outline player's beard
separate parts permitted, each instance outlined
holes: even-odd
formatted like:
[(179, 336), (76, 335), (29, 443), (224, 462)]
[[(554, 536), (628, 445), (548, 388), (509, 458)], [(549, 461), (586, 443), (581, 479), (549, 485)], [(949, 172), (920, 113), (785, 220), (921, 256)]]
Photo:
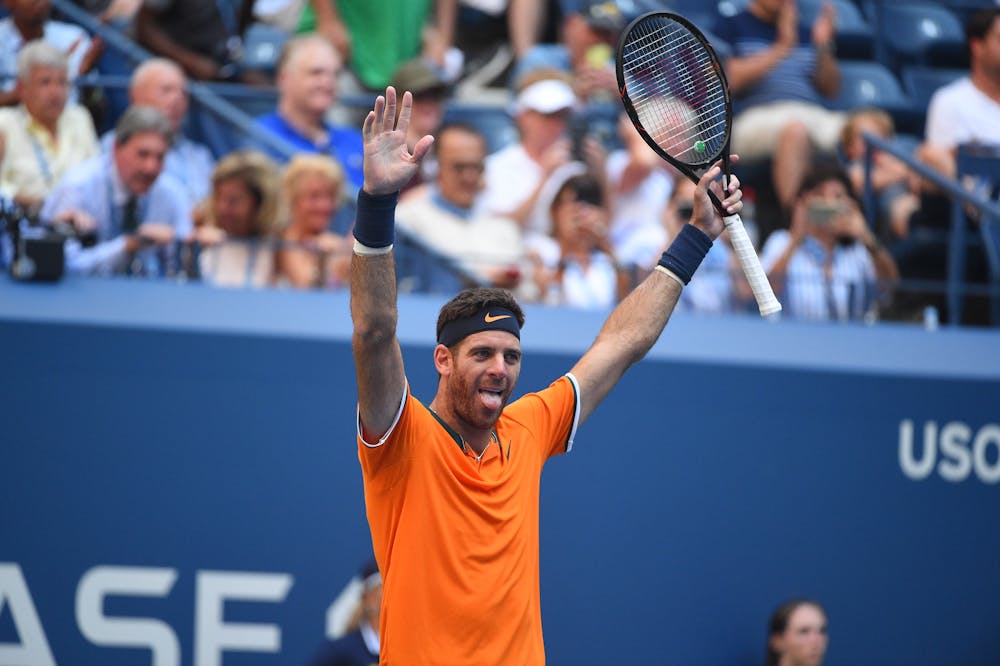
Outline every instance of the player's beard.
[[(508, 382), (491, 382), (481, 376), (470, 382), (464, 375), (456, 374), (449, 383), (448, 392), (455, 415), (470, 426), (479, 429), (489, 429), (493, 427), (498, 419), (509, 398), (512, 387)], [(499, 406), (495, 408), (491, 408), (484, 404), (484, 398), (480, 393), (481, 388), (500, 389)]]

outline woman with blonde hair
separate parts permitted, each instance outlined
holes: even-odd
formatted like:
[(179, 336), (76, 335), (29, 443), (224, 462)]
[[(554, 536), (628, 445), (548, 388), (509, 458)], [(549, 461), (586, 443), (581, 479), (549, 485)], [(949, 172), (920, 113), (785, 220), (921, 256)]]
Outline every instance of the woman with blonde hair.
[(196, 215), (197, 230), (195, 235), (203, 247), (199, 257), (199, 269), (203, 280), (217, 286), (245, 286), (262, 287), (273, 283), (275, 239), (278, 228), (278, 168), (272, 160), (262, 153), (251, 150), (239, 150), (227, 155), (220, 160), (213, 172), (210, 195)]
[(317, 154), (298, 154), (287, 165), (282, 181), (282, 195), (288, 218), (288, 222), (282, 233), (282, 243), (276, 258), (277, 282), (299, 288), (332, 288), (345, 284), (349, 279), (351, 244), (349, 238), (330, 232), (330, 224), (340, 205), (344, 182), (344, 172), (340, 165), (330, 157)]

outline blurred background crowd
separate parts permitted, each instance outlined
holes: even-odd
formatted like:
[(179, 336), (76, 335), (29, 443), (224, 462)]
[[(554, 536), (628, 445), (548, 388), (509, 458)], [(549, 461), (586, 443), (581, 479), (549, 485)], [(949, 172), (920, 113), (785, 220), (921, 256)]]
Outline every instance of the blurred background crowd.
[[(62, 233), (65, 271), (76, 274), (199, 281), (227, 288), (341, 289), (349, 278), (354, 197), (362, 184), (360, 124), (374, 97), (389, 85), (414, 93), (409, 141), (434, 134), (433, 153), (400, 197), (395, 250), (401, 291), (449, 294), (472, 284), (509, 288), (526, 302), (609, 309), (643, 277), (690, 215), (693, 186), (649, 149), (622, 111), (614, 65), (615, 44), (628, 22), (647, 10), (664, 9), (681, 12), (708, 35), (725, 67), (734, 101), (733, 147), (748, 203), (744, 218), (788, 317), (815, 320), (920, 320), (933, 316), (964, 324), (1000, 325), (1000, 220), (997, 216), (1000, 132), (1000, 5), (991, 0), (219, 0), (2, 0), (0, 22), (0, 195), (5, 229), (0, 260), (15, 276), (27, 269), (16, 261), (26, 238)], [(683, 295), (681, 308), (700, 312), (753, 312), (753, 298), (723, 236)]]

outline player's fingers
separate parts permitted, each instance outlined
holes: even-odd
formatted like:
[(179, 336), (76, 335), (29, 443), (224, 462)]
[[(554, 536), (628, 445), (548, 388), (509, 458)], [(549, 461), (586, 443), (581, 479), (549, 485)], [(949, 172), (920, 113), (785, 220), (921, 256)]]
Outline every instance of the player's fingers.
[(434, 137), (430, 135), (426, 135), (420, 139), (414, 147), (412, 157), (414, 161), (419, 162), (427, 154), (434, 142)]
[(405, 91), (402, 96), (400, 113), (399, 114), (399, 119), (395, 128), (405, 134), (408, 128), (412, 107), (412, 95), (409, 91)]
[(395, 123), (397, 100), (396, 91), (392, 86), (386, 87), (386, 106), (383, 121), (383, 129), (391, 131), (395, 128)]
[(373, 131), (375, 135), (382, 133), (383, 129), (384, 111), (385, 111), (386, 101), (385, 97), (380, 95), (376, 98), (373, 112), (374, 116)]
[(375, 111), (369, 111), (363, 122), (362, 132), (364, 141), (367, 142), (371, 139), (374, 132), (376, 115)]

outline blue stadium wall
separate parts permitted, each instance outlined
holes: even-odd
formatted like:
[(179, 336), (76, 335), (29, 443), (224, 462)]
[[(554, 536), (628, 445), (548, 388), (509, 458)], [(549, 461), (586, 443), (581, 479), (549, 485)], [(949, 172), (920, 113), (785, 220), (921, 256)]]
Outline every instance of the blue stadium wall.
[[(762, 660), (766, 618), (777, 602), (792, 596), (816, 597), (828, 606), (831, 636), (828, 665), (936, 665), (1000, 664), (1000, 336), (994, 331), (767, 323), (753, 318), (708, 318), (678, 314), (648, 358), (635, 367), (579, 433), (573, 453), (549, 462), (542, 480), (541, 587), (549, 664), (759, 664)], [(328, 606), (370, 550), (354, 436), (355, 395), (347, 295), (209, 290), (195, 286), (71, 280), (54, 287), (0, 283), (0, 664), (302, 664), (323, 638)], [(595, 336), (604, 315), (531, 307), (523, 338), (526, 360), (519, 390), (537, 389), (568, 369)], [(433, 393), (432, 336), (439, 300), (407, 296), (401, 304), (401, 338), (412, 386), (425, 399)]]

